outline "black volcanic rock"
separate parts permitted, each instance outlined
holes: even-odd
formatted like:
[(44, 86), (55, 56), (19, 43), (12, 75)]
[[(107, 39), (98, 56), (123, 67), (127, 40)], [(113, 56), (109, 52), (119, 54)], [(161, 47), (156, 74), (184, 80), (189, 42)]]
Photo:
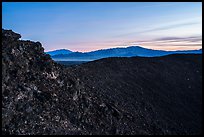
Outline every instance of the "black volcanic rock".
[(12, 30), (6, 30), (2, 29), (2, 37), (5, 39), (13, 40), (17, 40), (22, 37), (21, 36), (21, 35), (13, 32)]
[(124, 134), (153, 134), (201, 134), (202, 120), (202, 59), (201, 55), (171, 55), (163, 57), (153, 58), (143, 58), (139, 57), (129, 58), (110, 58), (98, 60), (73, 67), (65, 67), (54, 62), (49, 55), (45, 54), (42, 45), (38, 42), (27, 41), (19, 40), (20, 35), (8, 30), (2, 30), (2, 130), (3, 134), (23, 134), (28, 135), (33, 134), (54, 135), (107, 134), (105, 135)]
[[(3, 93), (2, 100), (3, 105), (2, 108), (2, 129), (5, 133), (12, 134), (52, 134), (63, 133), (58, 131), (64, 130), (65, 133), (73, 134), (76, 130), (70, 131), (63, 129), (67, 124), (59, 123), (62, 121), (56, 121), (55, 118), (58, 117), (66, 121), (68, 115), (64, 114), (63, 112), (59, 112), (59, 108), (58, 106), (60, 101), (57, 95), (64, 88), (65, 88), (67, 93), (71, 94), (69, 89), (65, 87), (68, 85), (73, 86), (74, 82), (70, 81), (70, 80), (63, 84), (63, 79), (60, 78), (62, 68), (51, 60), (50, 56), (44, 53), (44, 50), (39, 42), (23, 41), (16, 40), (14, 41), (9, 38), (13, 38), (13, 35), (8, 37), (2, 33), (3, 38), (2, 45), (2, 95)], [(15, 38), (16, 33), (13, 33)]]

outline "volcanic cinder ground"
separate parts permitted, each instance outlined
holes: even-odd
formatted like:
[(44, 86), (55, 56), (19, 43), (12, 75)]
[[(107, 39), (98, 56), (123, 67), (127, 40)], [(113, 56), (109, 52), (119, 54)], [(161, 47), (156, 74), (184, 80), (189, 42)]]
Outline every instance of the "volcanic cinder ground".
[(138, 135), (158, 135), (163, 134), (167, 135), (182, 134), (188, 134), (193, 135), (202, 133), (202, 56), (194, 54), (181, 54), (156, 57), (106, 58), (75, 66), (66, 66), (58, 64), (51, 59), (49, 55), (45, 54), (42, 45), (38, 42), (19, 40), (20, 35), (10, 30), (2, 30), (2, 128), (3, 134), (23, 134), (28, 135), (32, 134), (55, 135), (78, 135), (82, 134), (109, 135), (119, 134)]

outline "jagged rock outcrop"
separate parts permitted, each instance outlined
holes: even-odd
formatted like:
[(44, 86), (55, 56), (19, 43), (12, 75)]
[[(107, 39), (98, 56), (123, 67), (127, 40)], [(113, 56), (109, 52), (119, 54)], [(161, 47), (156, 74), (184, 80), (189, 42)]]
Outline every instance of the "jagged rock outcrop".
[(13, 32), (12, 30), (6, 30), (2, 29), (2, 38), (5, 39), (12, 41), (17, 40), (21, 38), (21, 35)]
[[(112, 117), (113, 113), (118, 113), (114, 106), (106, 106), (103, 102), (99, 95), (94, 94), (88, 87), (83, 87), (83, 83), (80, 83), (79, 78), (75, 77), (75, 74), (71, 73), (64, 67), (55, 63), (50, 57), (50, 56), (44, 53), (44, 50), (39, 42), (35, 42), (19, 40), (16, 38), (20, 38), (20, 35), (10, 31), (3, 30), (2, 37), (3, 38), (2, 45), (2, 104), (3, 102), (2, 111), (2, 129), (4, 134), (107, 134), (114, 133), (111, 123), (116, 118)], [(104, 113), (108, 113), (104, 115), (106, 118), (103, 117)]]
[(103, 59), (73, 67), (65, 67), (54, 62), (49, 55), (45, 54), (42, 45), (38, 42), (19, 40), (20, 35), (9, 30), (2, 30), (2, 130), (3, 134), (55, 134), (59, 135), (98, 134), (201, 134), (202, 120), (202, 84), (202, 60), (201, 55), (174, 55), (157, 58), (113, 58)]

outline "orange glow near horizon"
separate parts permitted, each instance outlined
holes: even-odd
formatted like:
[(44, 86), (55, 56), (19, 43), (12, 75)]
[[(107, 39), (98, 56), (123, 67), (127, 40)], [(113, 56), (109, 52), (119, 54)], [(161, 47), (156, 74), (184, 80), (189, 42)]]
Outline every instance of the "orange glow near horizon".
[[(164, 40), (155, 40), (137, 41), (133, 41), (125, 42), (125, 40), (123, 41), (115, 41), (97, 42), (85, 42), (71, 43), (72, 46), (65, 46), (71, 44), (69, 43), (62, 43), (65, 44), (60, 46), (64, 47), (68, 47), (66, 49), (76, 52), (88, 52), (103, 49), (116, 48), (120, 48), (132, 46), (138, 46), (150, 49), (159, 50), (173, 51), (176, 50), (194, 50), (201, 49), (202, 47), (202, 38), (198, 37), (200, 38), (195, 39), (195, 37), (192, 41), (192, 39), (184, 38), (186, 39)], [(52, 49), (55, 50), (57, 49)], [(52, 51), (51, 49), (50, 51)]]

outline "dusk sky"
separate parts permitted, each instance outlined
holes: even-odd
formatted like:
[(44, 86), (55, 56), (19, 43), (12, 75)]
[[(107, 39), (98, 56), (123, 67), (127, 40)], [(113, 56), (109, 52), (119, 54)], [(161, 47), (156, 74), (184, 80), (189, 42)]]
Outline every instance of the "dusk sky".
[(179, 50), (198, 49), (202, 48), (202, 2), (128, 2), (130, 3), (122, 2), (49, 2), (51, 3), (43, 2), (3, 2), (2, 7), (2, 21), (4, 29), (11, 29), (15, 32), (20, 33), (23, 39), (35, 41), (40, 41), (47, 52), (48, 51), (58, 49), (68, 49), (74, 51), (81, 51), (83, 52), (118, 47), (124, 47), (138, 45), (146, 48), (166, 50)]

